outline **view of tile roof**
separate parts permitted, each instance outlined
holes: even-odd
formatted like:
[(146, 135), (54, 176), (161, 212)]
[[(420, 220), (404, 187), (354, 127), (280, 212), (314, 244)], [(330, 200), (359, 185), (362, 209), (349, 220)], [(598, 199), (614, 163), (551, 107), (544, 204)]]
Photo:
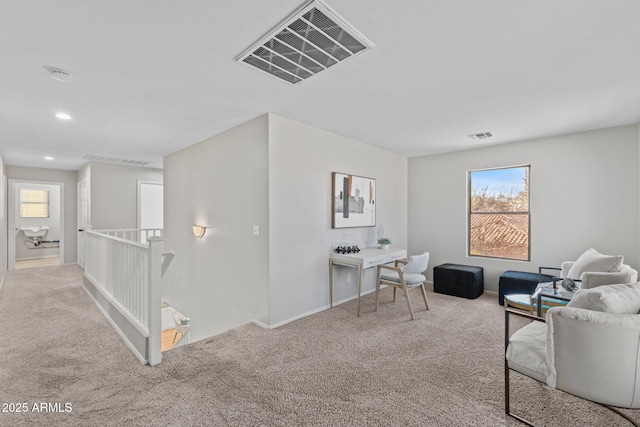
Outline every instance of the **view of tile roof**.
[(502, 246), (511, 245), (528, 245), (527, 215), (487, 214), (473, 214), (471, 217), (471, 241), (480, 244), (490, 245), (499, 244)]

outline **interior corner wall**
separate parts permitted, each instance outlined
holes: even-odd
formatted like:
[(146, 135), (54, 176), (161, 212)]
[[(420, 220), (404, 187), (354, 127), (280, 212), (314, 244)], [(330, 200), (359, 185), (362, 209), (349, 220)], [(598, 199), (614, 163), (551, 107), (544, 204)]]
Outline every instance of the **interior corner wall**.
[[(411, 158), (409, 162), (409, 251), (427, 243), (431, 252), (431, 266), (427, 275), (432, 278), (432, 267), (446, 262), (480, 266), (484, 268), (486, 290), (497, 291), (499, 275), (506, 270), (513, 270), (537, 272), (539, 266), (559, 266), (563, 260), (575, 260), (582, 252), (592, 247), (603, 253), (624, 255), (625, 262), (638, 270), (639, 251), (638, 238), (640, 231), (639, 132), (636, 124), (456, 152)], [(529, 262), (502, 260), (467, 256), (467, 170), (530, 164), (530, 236), (531, 258)]]
[[(350, 242), (364, 247), (376, 244), (376, 227), (332, 229), (331, 215), (332, 197), (332, 172), (342, 172), (376, 179), (376, 224), (384, 226), (385, 233), (397, 248), (407, 248), (407, 158), (363, 143), (285, 118), (269, 114), (269, 263), (270, 281), (269, 304), (269, 325), (276, 325), (329, 307), (329, 282), (328, 259), (334, 244), (338, 242)], [(357, 289), (354, 270), (346, 267), (335, 267), (334, 282), (334, 302), (355, 297)], [(366, 269), (363, 281), (363, 293), (375, 289), (374, 269)]]
[[(268, 206), (268, 121), (264, 115), (164, 158), (164, 249), (175, 251), (176, 255), (165, 276), (163, 299), (191, 319), (190, 339), (194, 342), (256, 320), (266, 324), (268, 317), (268, 241), (269, 237)], [(196, 238), (192, 231), (192, 225), (204, 225), (208, 227), (203, 238)], [(253, 235), (254, 224), (260, 227), (260, 236)]]
[(53, 169), (23, 167), (11, 166), (6, 166), (6, 173), (7, 179), (31, 181), (56, 182), (62, 182), (64, 185), (64, 248), (63, 260), (64, 264), (77, 264), (77, 172), (73, 171)]
[(137, 229), (137, 202), (138, 180), (163, 182), (163, 169), (139, 167), (99, 162), (92, 162), (79, 172), (79, 179), (86, 179), (88, 174), (90, 186), (90, 213), (91, 225), (94, 230), (107, 229)]

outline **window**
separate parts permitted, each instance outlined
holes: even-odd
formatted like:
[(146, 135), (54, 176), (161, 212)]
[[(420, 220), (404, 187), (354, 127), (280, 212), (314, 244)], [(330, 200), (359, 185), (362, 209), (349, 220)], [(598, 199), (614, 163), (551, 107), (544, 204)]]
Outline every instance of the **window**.
[(49, 218), (49, 190), (33, 189), (20, 189), (20, 218)]
[(478, 256), (529, 261), (530, 252), (529, 235), (530, 226), (529, 197), (529, 176), (530, 166), (519, 166), (506, 168), (472, 171), (468, 172), (469, 186), (468, 255), (473, 256)]

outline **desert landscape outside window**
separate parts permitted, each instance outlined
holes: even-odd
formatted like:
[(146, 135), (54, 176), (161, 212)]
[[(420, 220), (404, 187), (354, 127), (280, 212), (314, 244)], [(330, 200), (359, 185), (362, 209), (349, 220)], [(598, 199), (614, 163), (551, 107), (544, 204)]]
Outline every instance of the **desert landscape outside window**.
[(530, 254), (530, 243), (529, 178), (530, 166), (522, 166), (468, 171), (469, 186), (468, 255), (477, 256), (508, 259), (528, 261)]

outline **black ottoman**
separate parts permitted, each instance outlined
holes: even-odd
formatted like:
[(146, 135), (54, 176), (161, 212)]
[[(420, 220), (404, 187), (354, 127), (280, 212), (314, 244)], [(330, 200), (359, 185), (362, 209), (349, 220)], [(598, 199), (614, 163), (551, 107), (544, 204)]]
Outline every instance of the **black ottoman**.
[(549, 282), (553, 280), (553, 276), (529, 272), (523, 272), (510, 270), (504, 272), (499, 279), (499, 301), (500, 305), (504, 305), (504, 295), (509, 294), (533, 294), (539, 282)]
[(434, 292), (472, 299), (479, 297), (484, 292), (484, 283), (483, 268), (481, 267), (453, 264), (447, 264), (434, 267)]

